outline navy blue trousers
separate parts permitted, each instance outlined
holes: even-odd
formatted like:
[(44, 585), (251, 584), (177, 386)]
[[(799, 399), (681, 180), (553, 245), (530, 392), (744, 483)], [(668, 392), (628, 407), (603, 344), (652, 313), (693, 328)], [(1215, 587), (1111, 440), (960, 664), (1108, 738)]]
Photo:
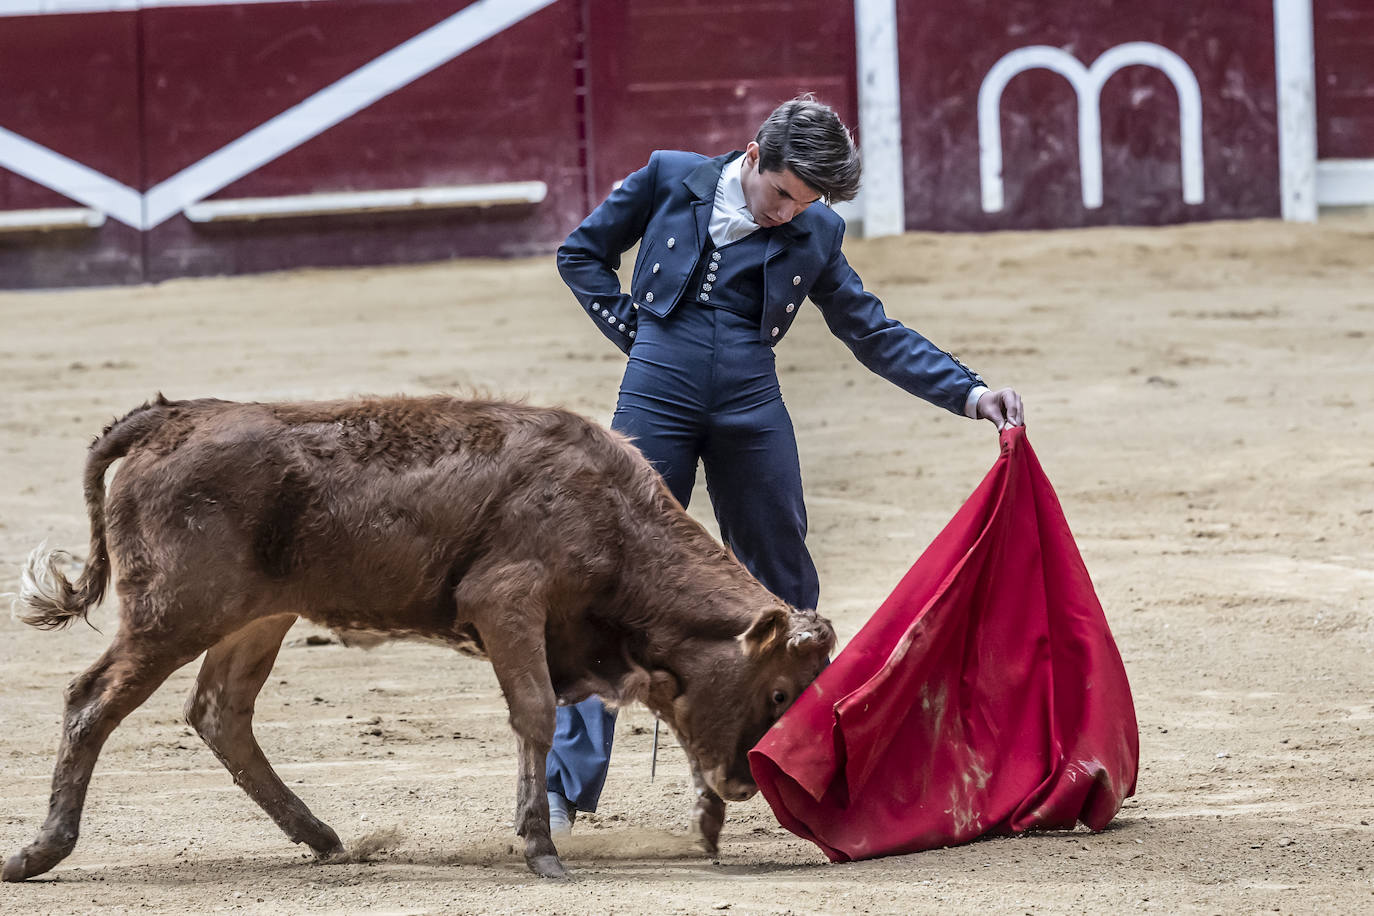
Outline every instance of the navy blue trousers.
[[(689, 504), (699, 460), (704, 464), (707, 486), (723, 541), (764, 586), (794, 607), (816, 608), (819, 590), (817, 573), (804, 543), (807, 525), (795, 435), (777, 383), (773, 349), (758, 339), (758, 322), (724, 310), (710, 308), (686, 301), (663, 320), (642, 311), (611, 427), (629, 436), (663, 476), (673, 494), (685, 508)], [(576, 705), (558, 708), (555, 734), (546, 769), (549, 790), (562, 794), (580, 810), (594, 811), (607, 775), (616, 715), (594, 696)]]

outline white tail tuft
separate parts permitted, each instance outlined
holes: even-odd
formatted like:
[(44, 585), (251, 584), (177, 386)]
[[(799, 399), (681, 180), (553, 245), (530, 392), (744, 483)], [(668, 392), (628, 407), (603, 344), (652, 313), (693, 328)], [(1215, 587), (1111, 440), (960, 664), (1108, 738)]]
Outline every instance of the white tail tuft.
[(73, 618), (85, 616), (86, 608), (82, 604), (72, 584), (64, 573), (62, 568), (75, 561), (68, 551), (57, 549), (49, 550), (45, 541), (31, 552), (21, 570), (20, 591), (12, 603), (11, 611), (13, 619), (41, 629), (52, 629), (66, 626)]

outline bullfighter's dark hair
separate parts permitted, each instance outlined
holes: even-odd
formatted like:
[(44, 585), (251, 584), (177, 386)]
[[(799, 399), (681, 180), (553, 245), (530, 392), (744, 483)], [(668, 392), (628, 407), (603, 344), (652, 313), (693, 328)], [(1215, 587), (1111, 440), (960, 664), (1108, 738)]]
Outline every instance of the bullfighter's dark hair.
[(777, 107), (761, 125), (755, 139), (760, 148), (759, 168), (764, 171), (788, 169), (829, 203), (852, 200), (858, 192), (861, 175), (861, 161), (851, 135), (834, 110), (808, 94), (791, 100)]

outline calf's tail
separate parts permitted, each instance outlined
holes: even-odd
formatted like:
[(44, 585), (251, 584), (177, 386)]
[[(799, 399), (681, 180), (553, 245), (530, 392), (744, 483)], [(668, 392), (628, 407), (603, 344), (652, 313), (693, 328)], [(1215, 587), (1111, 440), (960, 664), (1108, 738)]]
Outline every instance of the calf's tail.
[(159, 394), (156, 400), (137, 408), (105, 429), (90, 447), (83, 480), (84, 495), (90, 523), (90, 543), (87, 563), (74, 585), (65, 574), (62, 568), (73, 559), (68, 552), (41, 544), (31, 552), (21, 571), (21, 586), (12, 611), (14, 619), (44, 630), (64, 628), (77, 618), (85, 620), (90, 608), (102, 601), (110, 576), (110, 565), (106, 543), (105, 497), (104, 475), (109, 466), (127, 454), (165, 418), (170, 403)]

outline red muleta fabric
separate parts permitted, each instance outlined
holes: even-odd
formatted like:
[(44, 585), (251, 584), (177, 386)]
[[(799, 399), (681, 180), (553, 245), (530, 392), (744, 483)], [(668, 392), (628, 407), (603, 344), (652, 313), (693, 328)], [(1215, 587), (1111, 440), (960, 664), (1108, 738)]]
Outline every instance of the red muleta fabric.
[(1135, 787), (1138, 764), (1138, 727), (1124, 667), (1060, 505), (1028, 442), (1023, 426), (1002, 432), (1000, 457), (984, 480), (862, 630), (749, 754), (752, 773), (781, 824), (820, 846), (832, 862), (905, 853), (970, 841), (978, 836), (1074, 826), (1079, 820), (1093, 830), (1105, 828)]

